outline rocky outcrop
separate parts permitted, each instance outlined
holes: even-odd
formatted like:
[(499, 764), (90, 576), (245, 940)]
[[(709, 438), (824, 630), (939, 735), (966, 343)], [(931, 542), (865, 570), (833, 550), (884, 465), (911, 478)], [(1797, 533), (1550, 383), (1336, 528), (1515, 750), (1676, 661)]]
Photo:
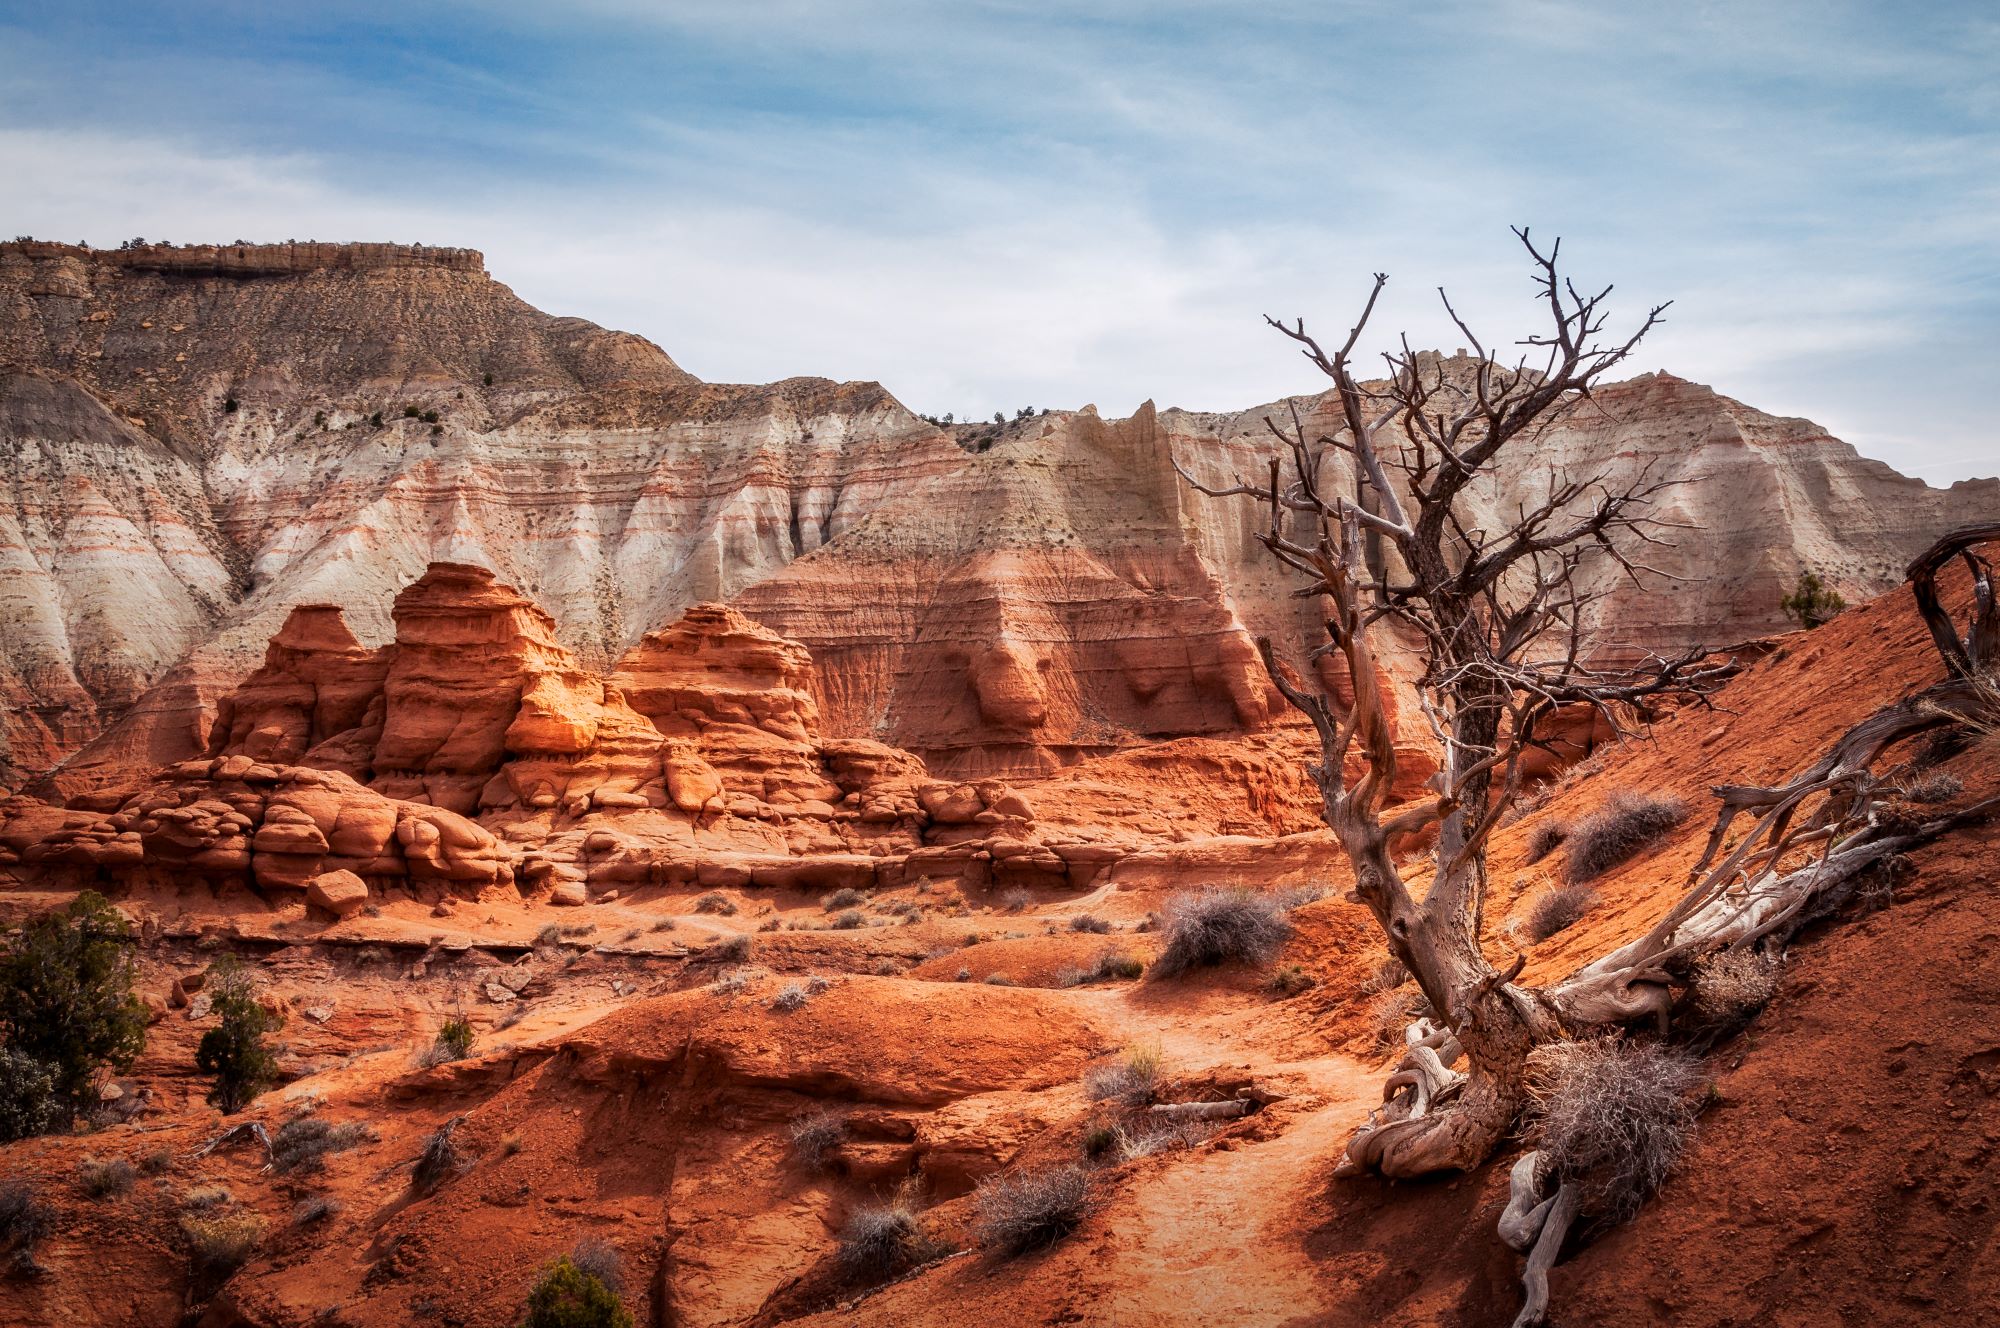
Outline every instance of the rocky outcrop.
[[(1041, 773), (1149, 740), (1252, 732), (1274, 712), (1251, 642), (1269, 634), (1295, 659), (1315, 620), (1252, 538), (1260, 512), (1190, 494), (1171, 463), (1211, 478), (1256, 472), (1269, 448), (1262, 418), (1297, 405), (1311, 429), (1332, 423), (1320, 397), (1221, 415), (1150, 409), (1110, 422), (1088, 409), (952, 431), (916, 419), (877, 384), (795, 379), (762, 387), (698, 383), (650, 342), (534, 311), (485, 274), (476, 253), (393, 246), (150, 246), (114, 253), (19, 242), (0, 246), (0, 500), (0, 785), (16, 785), (64, 761), (50, 788), (78, 792), (201, 750), (218, 701), (249, 673), (296, 606), (338, 602), (364, 651), (392, 640), (391, 595), (437, 561), (481, 566), (548, 608), (552, 634), (586, 669), (609, 675), (648, 636), (697, 603), (724, 603), (810, 649), (809, 692), (827, 734), (885, 739), (959, 778)], [(1938, 530), (2000, 505), (2000, 482), (1933, 490), (1861, 457), (1808, 422), (1774, 418), (1685, 381), (1658, 374), (1613, 385), (1469, 498), (1474, 513), (1503, 512), (1557, 469), (1672, 479), (1657, 514), (1701, 527), (1653, 559), (1677, 579), (1602, 580), (1590, 640), (1604, 654), (1739, 640), (1782, 625), (1776, 601), (1803, 567), (1816, 568), (1853, 601), (1882, 589)]]
[(421, 891), (479, 893), (487, 888), (512, 889), (515, 854), (477, 823), (441, 808), (387, 798), (336, 772), (257, 762), (242, 754), (180, 763), (161, 772), (129, 794), (92, 799), (99, 805), (60, 810), (20, 798), (0, 806), (0, 866), (124, 881), (180, 885), (192, 878), (249, 885), (266, 895), (307, 890), (329, 873), (349, 873), (365, 883), (391, 884)]

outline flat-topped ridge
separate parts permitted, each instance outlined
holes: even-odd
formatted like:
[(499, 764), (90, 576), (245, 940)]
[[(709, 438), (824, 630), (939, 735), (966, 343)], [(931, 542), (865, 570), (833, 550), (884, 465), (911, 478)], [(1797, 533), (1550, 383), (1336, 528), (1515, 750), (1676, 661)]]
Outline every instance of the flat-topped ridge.
[(326, 270), (354, 271), (399, 268), (426, 268), (485, 273), (483, 253), (475, 249), (374, 242), (346, 242), (290, 241), (272, 244), (143, 244), (109, 250), (47, 241), (17, 240), (0, 244), (0, 261), (15, 255), (36, 259), (76, 258), (134, 270), (207, 275), (284, 275)]

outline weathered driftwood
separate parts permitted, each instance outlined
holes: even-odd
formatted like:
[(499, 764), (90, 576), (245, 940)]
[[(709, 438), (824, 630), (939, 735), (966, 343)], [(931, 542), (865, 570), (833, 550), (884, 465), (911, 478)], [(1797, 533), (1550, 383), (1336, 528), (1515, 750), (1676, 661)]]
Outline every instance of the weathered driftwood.
[(1256, 1106), (1248, 1098), (1234, 1100), (1173, 1104), (1154, 1104), (1148, 1109), (1152, 1119), (1176, 1122), (1236, 1119), (1249, 1114)]

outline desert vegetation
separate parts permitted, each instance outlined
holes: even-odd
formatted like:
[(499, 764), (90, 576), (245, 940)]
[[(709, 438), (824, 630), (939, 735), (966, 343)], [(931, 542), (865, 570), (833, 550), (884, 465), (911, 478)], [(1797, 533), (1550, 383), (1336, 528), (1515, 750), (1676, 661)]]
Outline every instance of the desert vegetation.
[(1001, 1256), (1022, 1254), (1054, 1244), (1082, 1224), (1091, 1202), (1090, 1174), (1080, 1166), (1064, 1164), (1003, 1174), (983, 1182), (975, 1194), (977, 1217), (974, 1233), (979, 1246)]
[(96, 1103), (103, 1071), (128, 1067), (144, 1047), (147, 1015), (134, 993), (130, 927), (100, 894), (85, 890), (64, 908), (41, 914), (8, 939), (0, 958), (0, 1028), (7, 1040), (0, 1052), (0, 1141), (61, 1128)]
[(1281, 901), (1249, 890), (1211, 887), (1177, 894), (1169, 900), (1164, 914), (1162, 946), (1149, 971), (1155, 979), (1174, 978), (1196, 969), (1229, 963), (1260, 964), (1270, 961), (1291, 933)]
[(223, 954), (211, 967), (207, 980), (212, 992), (211, 1010), (218, 1016), (217, 1026), (203, 1035), (196, 1051), (197, 1070), (216, 1077), (208, 1099), (226, 1113), (238, 1112), (276, 1078), (276, 1061), (265, 1041), (265, 1035), (283, 1025), (282, 1017), (259, 1003), (257, 991), (247, 970), (233, 955)]

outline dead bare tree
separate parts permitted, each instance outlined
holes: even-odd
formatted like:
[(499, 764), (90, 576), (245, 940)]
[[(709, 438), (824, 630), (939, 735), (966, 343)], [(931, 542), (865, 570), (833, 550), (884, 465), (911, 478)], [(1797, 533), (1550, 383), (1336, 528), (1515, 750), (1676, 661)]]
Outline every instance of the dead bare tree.
[[(1327, 639), (1313, 654), (1343, 661), (1353, 699), (1347, 704), (1283, 668), (1267, 638), (1258, 645), (1276, 686), (1316, 727), (1323, 817), (1350, 860), (1359, 897), (1438, 1015), (1412, 1024), (1380, 1106), (1351, 1138), (1341, 1170), (1404, 1178), (1477, 1165), (1493, 1151), (1522, 1110), (1528, 1052), (1545, 1041), (1642, 1020), (1665, 1028), (1674, 993), (1701, 959), (1722, 949), (1777, 944), (1844, 904), (1865, 875), (1935, 835), (1990, 814), (1999, 799), (1920, 822), (1889, 814), (1872, 766), (1891, 745), (1943, 724), (2000, 724), (2000, 621), (1990, 564), (1976, 551), (2000, 526), (1972, 528), (1942, 539), (1910, 567), (1918, 605), (1945, 660), (1947, 679), (1868, 718), (1809, 768), (1777, 788), (1719, 787), (1720, 817), (1685, 892), (1649, 932), (1544, 991), (1518, 987), (1522, 956), (1499, 970), (1481, 951), (1486, 844), (1519, 786), (1522, 759), (1559, 709), (1588, 706), (1620, 732), (1662, 698), (1704, 698), (1735, 670), (1698, 652), (1611, 670), (1589, 662), (1583, 649), (1586, 568), (1603, 563), (1637, 578), (1633, 546), (1658, 541), (1648, 508), (1663, 484), (1560, 476), (1499, 531), (1478, 524), (1462, 500), (1512, 443), (1533, 438), (1589, 400), (1590, 388), (1660, 321), (1661, 305), (1624, 341), (1600, 343), (1609, 289), (1585, 296), (1521, 230), (1516, 232), (1535, 265), (1550, 324), (1522, 342), (1541, 362), (1503, 365), (1444, 304), (1477, 353), (1468, 373), (1403, 348), (1387, 356), (1388, 384), (1365, 389), (1352, 372), (1352, 357), (1387, 278), (1380, 274), (1347, 340), (1331, 355), (1299, 324), (1278, 326), (1334, 384), (1341, 424), (1330, 434), (1310, 434), (1295, 408), (1287, 427), (1265, 420), (1280, 445), (1260, 483), (1186, 481), (1206, 495), (1251, 497), (1270, 511), (1261, 542), (1325, 609)], [(1426, 802), (1392, 807), (1397, 755), (1372, 643), (1386, 623), (1418, 643), (1423, 663), (1416, 697), (1444, 755)], [(1529, 1255), (1521, 1324), (1537, 1322), (1546, 1307), (1546, 1274), (1581, 1203), (1532, 1153), (1517, 1164), (1501, 1235)], [(1435, 828), (1431, 886), (1419, 900), (1390, 853), (1397, 836)], [(1956, 559), (1971, 571), (1974, 609), (1962, 634), (1942, 607), (1936, 576)], [(1731, 824), (1754, 813), (1752, 829), (1724, 851)], [(1350, 460), (1351, 487), (1330, 462)]]
[[(1480, 948), (1488, 842), (1519, 785), (1522, 761), (1559, 709), (1588, 706), (1621, 731), (1653, 698), (1702, 695), (1731, 670), (1696, 653), (1612, 670), (1590, 663), (1584, 651), (1587, 570), (1600, 561), (1637, 578), (1635, 547), (1660, 539), (1649, 508), (1665, 485), (1646, 475), (1622, 487), (1601, 476), (1556, 476), (1501, 529), (1481, 525), (1466, 509), (1471, 485), (1588, 400), (1591, 386), (1624, 361), (1664, 312), (1660, 305), (1624, 340), (1602, 342), (1609, 289), (1585, 295), (1558, 272), (1559, 243), (1542, 252), (1522, 229), (1516, 232), (1536, 269), (1549, 322), (1510, 366), (1485, 347), (1445, 298), (1445, 307), (1477, 355), (1466, 373), (1408, 347), (1387, 356), (1387, 386), (1365, 388), (1353, 372), (1353, 356), (1388, 278), (1380, 273), (1347, 339), (1330, 354), (1303, 326), (1272, 321), (1334, 385), (1341, 425), (1331, 435), (1309, 432), (1295, 409), (1287, 426), (1265, 421), (1281, 446), (1260, 483), (1190, 484), (1209, 496), (1247, 495), (1269, 508), (1264, 547), (1305, 580), (1298, 593), (1325, 603), (1327, 640), (1314, 654), (1337, 653), (1352, 684), (1350, 706), (1282, 668), (1267, 639), (1258, 644), (1277, 687), (1317, 728), (1321, 755), (1309, 772), (1321, 791), (1324, 817), (1351, 862), (1359, 896), (1442, 1020), (1418, 1036), (1390, 1085), (1389, 1103), (1349, 1144), (1347, 1166), (1401, 1178), (1478, 1165), (1495, 1147), (1521, 1111), (1528, 1051), (1560, 1033), (1553, 1010), (1514, 982), (1523, 960), (1496, 970)], [(1388, 623), (1419, 644), (1424, 665), (1415, 685), (1422, 712), (1444, 751), (1429, 801), (1391, 808), (1398, 754), (1378, 677), (1374, 637)], [(1410, 890), (1390, 851), (1397, 837), (1435, 827), (1435, 872), (1421, 900)], [(1330, 463), (1336, 455), (1351, 460), (1351, 490)], [(1462, 1050), (1465, 1073), (1449, 1069)]]

